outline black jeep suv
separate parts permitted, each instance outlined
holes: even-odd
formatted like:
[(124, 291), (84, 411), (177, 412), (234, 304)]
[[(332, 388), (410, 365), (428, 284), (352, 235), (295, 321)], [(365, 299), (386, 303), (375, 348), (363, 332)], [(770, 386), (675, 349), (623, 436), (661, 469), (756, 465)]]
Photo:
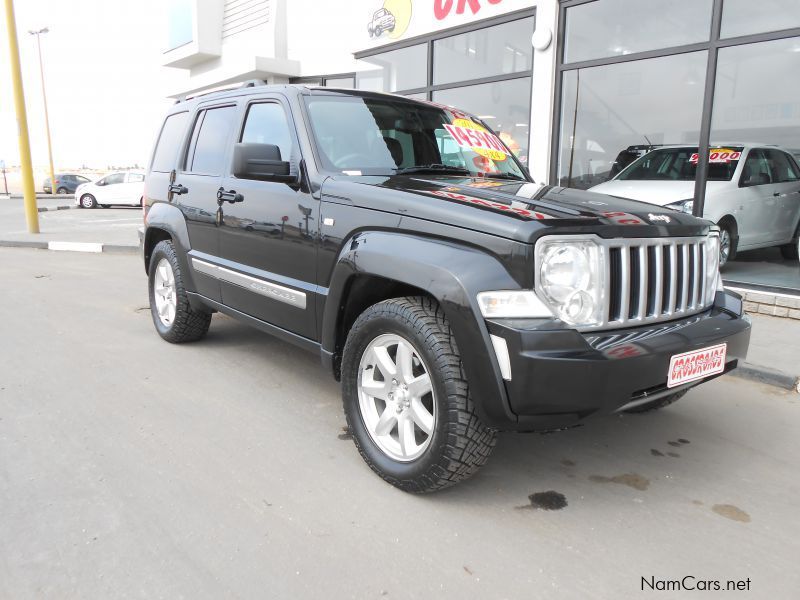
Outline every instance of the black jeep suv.
[(490, 457), (497, 430), (546, 431), (573, 426), (596, 414), (650, 410), (673, 402), (698, 383), (733, 369), (746, 353), (751, 329), (739, 297), (721, 288), (718, 229), (704, 220), (639, 202), (534, 183), (512, 153), (479, 118), (452, 108), (385, 94), (324, 88), (253, 85), (176, 103), (164, 121), (147, 173), (143, 249), (153, 321), (160, 336), (172, 343), (199, 340), (207, 331), (216, 310), (319, 354), (322, 364), (342, 383), (344, 410), (358, 450), (373, 470), (396, 487), (413, 492), (432, 492), (470, 476)]

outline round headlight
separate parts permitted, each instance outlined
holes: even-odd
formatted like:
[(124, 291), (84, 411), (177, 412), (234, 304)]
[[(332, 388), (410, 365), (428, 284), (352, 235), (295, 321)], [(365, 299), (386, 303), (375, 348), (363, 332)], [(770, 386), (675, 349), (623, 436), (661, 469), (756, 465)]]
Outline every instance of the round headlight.
[(546, 254), (541, 267), (541, 284), (544, 292), (558, 303), (564, 303), (574, 292), (587, 289), (591, 282), (591, 269), (589, 259), (582, 250), (573, 246), (554, 247)]

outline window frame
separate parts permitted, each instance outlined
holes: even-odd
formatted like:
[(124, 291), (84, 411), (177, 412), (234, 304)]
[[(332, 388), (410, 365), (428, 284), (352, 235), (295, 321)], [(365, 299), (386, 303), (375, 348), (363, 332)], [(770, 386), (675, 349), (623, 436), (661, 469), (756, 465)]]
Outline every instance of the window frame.
[(234, 110), (233, 123), (236, 124), (239, 118), (240, 107), (237, 98), (232, 101), (228, 100), (222, 102), (199, 105), (194, 112), (192, 124), (179, 155), (178, 172), (188, 175), (193, 175), (205, 177), (218, 177), (225, 176), (230, 169), (230, 131), (226, 140), (222, 168), (219, 174), (202, 173), (193, 171), (189, 163), (190, 154), (193, 163), (197, 142), (205, 117), (209, 110), (229, 108)]
[(703, 213), (709, 167), (708, 157), (710, 145), (711, 125), (717, 70), (718, 53), (720, 49), (772, 41), (800, 36), (800, 27), (725, 38), (721, 37), (721, 31), (724, 0), (712, 0), (711, 28), (708, 41), (639, 52), (626, 55), (607, 57), (569, 63), (564, 63), (567, 12), (570, 8), (604, 0), (559, 0), (558, 31), (556, 41), (556, 58), (551, 139), (550, 144), (550, 182), (558, 186), (558, 157), (560, 153), (560, 125), (562, 117), (563, 75), (566, 71), (677, 55), (704, 50), (708, 52), (704, 86), (704, 95), (701, 116), (698, 148), (699, 154), (693, 209), (693, 215), (701, 217)]
[[(281, 156), (282, 161), (287, 161), (293, 164), (298, 164), (302, 160), (302, 156), (299, 137), (296, 128), (296, 124), (290, 107), (280, 96), (258, 96), (246, 100), (242, 108), (242, 115), (236, 130), (237, 134), (233, 144), (241, 143), (247, 122), (250, 110), (254, 105), (263, 104), (277, 104), (283, 111), (287, 124), (292, 145), (290, 155), (287, 157)], [(231, 166), (228, 164), (227, 171), (231, 171)]]

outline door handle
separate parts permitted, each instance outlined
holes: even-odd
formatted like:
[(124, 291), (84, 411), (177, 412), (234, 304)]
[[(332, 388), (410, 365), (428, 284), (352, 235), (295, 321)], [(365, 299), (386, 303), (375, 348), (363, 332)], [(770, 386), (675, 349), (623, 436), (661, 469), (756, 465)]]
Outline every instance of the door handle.
[(170, 194), (180, 195), (188, 193), (188, 188), (180, 184), (174, 183), (170, 183), (168, 190)]
[(238, 193), (234, 190), (225, 191), (223, 187), (220, 187), (217, 192), (217, 200), (219, 205), (225, 202), (234, 203), (242, 202), (244, 198), (242, 194)]

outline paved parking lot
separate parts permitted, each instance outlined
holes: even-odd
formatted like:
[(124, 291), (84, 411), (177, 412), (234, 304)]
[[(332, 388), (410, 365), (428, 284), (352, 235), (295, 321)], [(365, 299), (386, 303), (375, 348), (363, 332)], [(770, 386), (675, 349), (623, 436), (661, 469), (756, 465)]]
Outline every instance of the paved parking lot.
[[(0, 248), (4, 310), (0, 336), (0, 598), (436, 598), (643, 598), (641, 578), (750, 580), (750, 590), (732, 597), (791, 598), (800, 587), (800, 521), (797, 517), (800, 405), (799, 396), (727, 376), (708, 384), (659, 414), (599, 419), (587, 427), (550, 435), (502, 435), (490, 464), (474, 479), (437, 495), (421, 497), (404, 494), (382, 482), (362, 462), (345, 431), (338, 386), (322, 369), (317, 358), (217, 314), (206, 341), (174, 347), (157, 338), (148, 313), (144, 272), (135, 255), (92, 255)], [(532, 507), (531, 494), (537, 501), (553, 510)]]

